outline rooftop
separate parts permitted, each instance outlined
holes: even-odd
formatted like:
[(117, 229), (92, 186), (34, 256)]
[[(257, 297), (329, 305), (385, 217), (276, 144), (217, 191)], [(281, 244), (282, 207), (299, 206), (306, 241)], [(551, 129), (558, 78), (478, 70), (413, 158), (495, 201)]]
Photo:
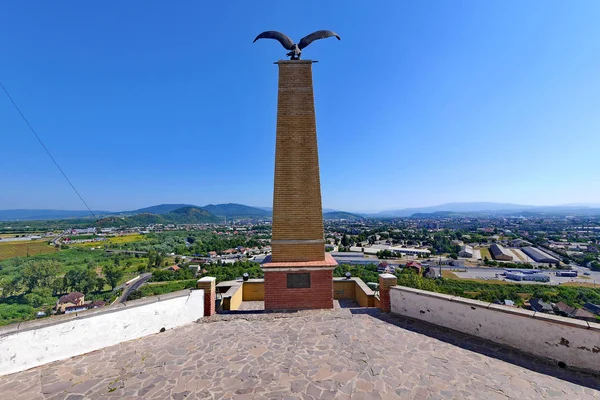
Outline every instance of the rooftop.
[[(0, 394), (9, 399), (77, 399), (92, 398), (115, 399), (213, 399), (224, 398), (247, 399), (317, 399), (338, 398), (377, 399), (395, 398), (528, 399), (551, 398), (594, 399), (600, 396), (600, 379), (592, 375), (561, 369), (555, 365), (470, 336), (401, 317), (382, 313), (378, 309), (353, 308), (351, 303), (338, 304), (334, 310), (316, 310), (282, 313), (247, 311), (214, 316), (186, 326), (124, 343), (70, 359), (56, 362), (0, 378)], [(244, 303), (246, 309), (261, 309), (260, 304)]]

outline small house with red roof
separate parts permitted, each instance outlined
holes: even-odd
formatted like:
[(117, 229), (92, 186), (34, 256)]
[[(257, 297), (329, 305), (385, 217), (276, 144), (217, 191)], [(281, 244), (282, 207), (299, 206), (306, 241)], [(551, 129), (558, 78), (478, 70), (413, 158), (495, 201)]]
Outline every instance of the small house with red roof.
[(72, 307), (83, 306), (85, 298), (84, 294), (79, 292), (71, 292), (71, 293), (61, 296), (57, 302), (56, 309), (57, 313), (64, 313), (68, 307)]
[(422, 264), (417, 261), (408, 261), (406, 264), (405, 268), (410, 269), (411, 269), (419, 275), (421, 275), (422, 271)]

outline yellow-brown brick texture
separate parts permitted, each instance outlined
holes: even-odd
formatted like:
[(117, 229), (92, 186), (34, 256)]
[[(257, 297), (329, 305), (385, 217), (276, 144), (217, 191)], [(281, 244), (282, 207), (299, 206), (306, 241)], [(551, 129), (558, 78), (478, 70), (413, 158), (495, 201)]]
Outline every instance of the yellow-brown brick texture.
[[(315, 261), (324, 260), (323, 225), (316, 129), (312, 75), (312, 61), (282, 61), (278, 62), (279, 70), (277, 128), (273, 213), (272, 260), (276, 262), (287, 261)], [(316, 242), (308, 243), (276, 243), (280, 240), (311, 240)]]

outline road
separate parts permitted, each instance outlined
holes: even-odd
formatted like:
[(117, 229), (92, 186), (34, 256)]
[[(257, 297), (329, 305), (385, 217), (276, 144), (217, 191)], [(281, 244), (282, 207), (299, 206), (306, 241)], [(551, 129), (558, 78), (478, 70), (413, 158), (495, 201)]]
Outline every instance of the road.
[(136, 290), (145, 283), (152, 277), (152, 273), (145, 273), (140, 275), (138, 279), (132, 282), (128, 286), (120, 285), (123, 289), (123, 293), (117, 300), (115, 303), (120, 303), (126, 301), (127, 297), (131, 292)]

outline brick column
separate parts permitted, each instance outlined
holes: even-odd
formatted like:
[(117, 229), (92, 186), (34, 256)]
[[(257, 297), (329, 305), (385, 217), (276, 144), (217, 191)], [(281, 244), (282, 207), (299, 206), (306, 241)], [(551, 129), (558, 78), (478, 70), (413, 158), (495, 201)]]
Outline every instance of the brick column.
[(204, 316), (210, 316), (216, 313), (215, 305), (216, 299), (216, 277), (203, 277), (197, 281), (197, 289), (204, 289)]
[(325, 260), (324, 230), (321, 199), (318, 152), (311, 60), (282, 60), (277, 63), (279, 69), (276, 139), (272, 231), (272, 262), (305, 262)]
[(397, 278), (394, 274), (385, 273), (379, 275), (379, 285), (380, 305), (380, 310), (387, 313), (391, 311), (390, 287), (397, 285)]

